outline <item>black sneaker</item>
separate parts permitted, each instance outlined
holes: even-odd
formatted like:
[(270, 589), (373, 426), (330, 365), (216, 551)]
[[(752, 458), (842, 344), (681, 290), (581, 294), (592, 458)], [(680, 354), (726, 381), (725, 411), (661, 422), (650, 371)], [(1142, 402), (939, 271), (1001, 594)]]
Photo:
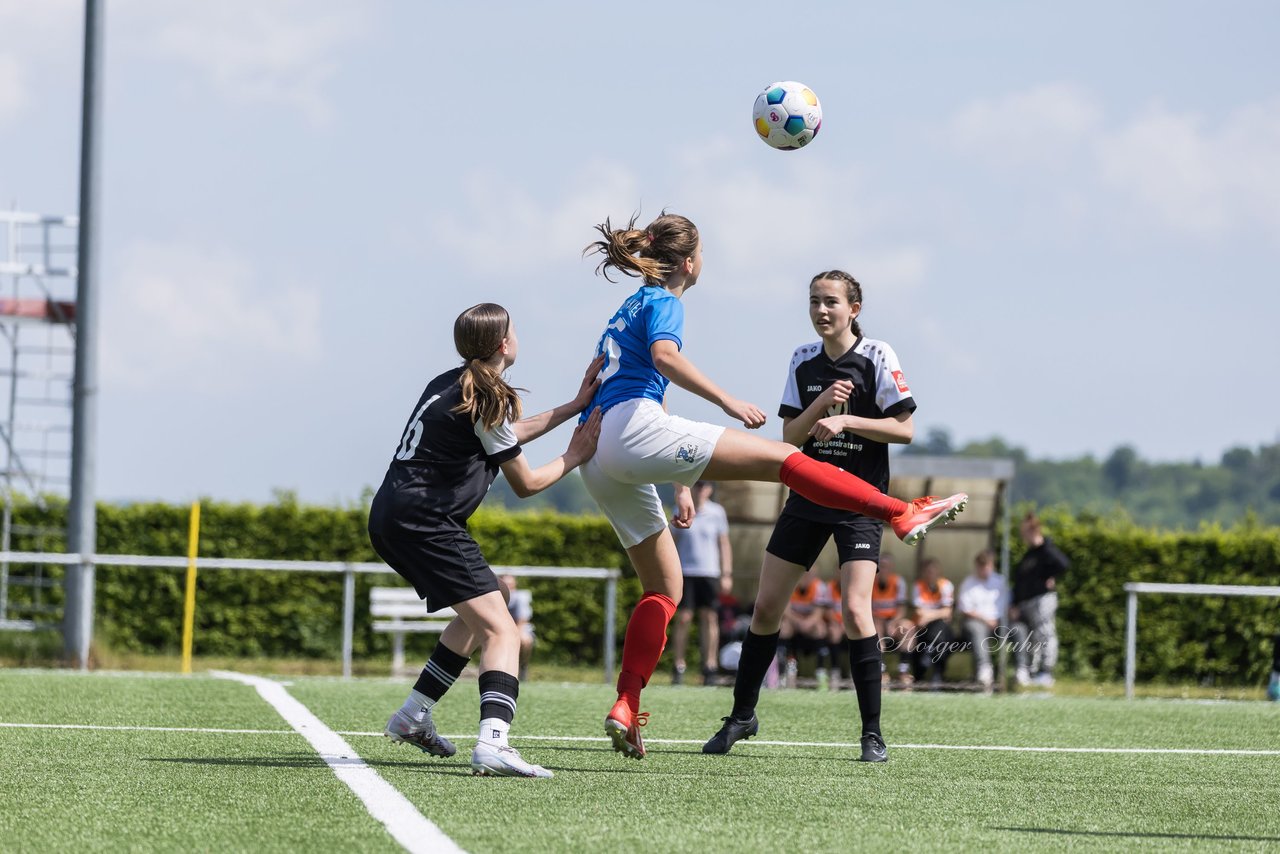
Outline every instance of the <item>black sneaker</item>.
[(868, 733), (861, 736), (861, 745), (862, 753), (857, 761), (870, 762), (887, 762), (887, 749), (885, 743), (880, 735), (876, 733)]
[(757, 716), (753, 713), (749, 719), (744, 721), (736, 719), (731, 716), (722, 718), (723, 726), (702, 748), (703, 754), (726, 754), (737, 741), (752, 737), (758, 733), (759, 725)]

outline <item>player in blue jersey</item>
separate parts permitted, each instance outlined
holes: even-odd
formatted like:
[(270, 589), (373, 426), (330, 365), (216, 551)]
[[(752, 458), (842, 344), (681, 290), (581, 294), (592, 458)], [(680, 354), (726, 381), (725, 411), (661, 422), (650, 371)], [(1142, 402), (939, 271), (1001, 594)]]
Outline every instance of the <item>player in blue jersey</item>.
[(607, 220), (596, 228), (602, 237), (585, 250), (605, 256), (596, 270), (608, 279), (611, 269), (644, 280), (640, 288), (626, 300), (609, 321), (596, 349), (606, 359), (593, 405), (604, 411), (597, 453), (581, 470), (586, 486), (615, 529), (643, 585), (644, 595), (631, 614), (624, 643), (617, 701), (605, 719), (605, 729), (619, 753), (638, 759), (646, 755), (639, 729), (647, 723), (647, 713), (639, 712), (639, 696), (657, 666), (682, 587), (681, 566), (654, 483), (676, 483), (676, 526), (688, 527), (694, 512), (689, 487), (699, 479), (781, 482), (818, 505), (851, 511), (890, 523), (897, 536), (913, 544), (934, 526), (954, 518), (968, 498), (962, 493), (944, 499), (920, 498), (908, 504), (890, 496), (847, 471), (804, 455), (793, 445), (668, 414), (664, 407), (665, 390), (671, 381), (713, 403), (750, 430), (760, 428), (767, 419), (757, 406), (729, 395), (682, 354), (684, 309), (681, 297), (697, 284), (703, 265), (701, 240), (696, 226), (684, 216), (664, 214), (642, 229), (636, 228), (634, 216), (625, 228), (615, 230)]
[(508, 312), (499, 305), (484, 302), (463, 312), (454, 323), (455, 347), (465, 363), (431, 380), (415, 405), (382, 484), (372, 502), (368, 528), (374, 551), (413, 586), (430, 611), (452, 606), (458, 615), (446, 628), (403, 706), (389, 720), (384, 733), (397, 743), (411, 743), (430, 755), (453, 756), (455, 747), (436, 731), (431, 711), (479, 648), (480, 734), (470, 760), (475, 774), (550, 778), (550, 770), (526, 762), (507, 740), (519, 692), (518, 670), (520, 634), (505, 601), (504, 590), (466, 527), (500, 469), (518, 496), (527, 497), (549, 487), (593, 454), (601, 416), (593, 412), (576, 430), (564, 454), (539, 468), (530, 468), (521, 447), (584, 410), (595, 392), (602, 359), (592, 361), (574, 400), (546, 412), (522, 419), (519, 394), (502, 375), (517, 360), (518, 340)]

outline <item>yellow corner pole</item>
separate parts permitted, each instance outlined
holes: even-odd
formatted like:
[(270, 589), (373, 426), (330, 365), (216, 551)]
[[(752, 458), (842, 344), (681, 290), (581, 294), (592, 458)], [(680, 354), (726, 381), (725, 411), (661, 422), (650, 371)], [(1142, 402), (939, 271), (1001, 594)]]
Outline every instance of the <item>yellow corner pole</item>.
[(190, 674), (192, 670), (192, 657), (195, 601), (196, 565), (199, 538), (200, 506), (199, 500), (192, 504), (190, 516), (188, 558), (182, 640), (182, 673)]

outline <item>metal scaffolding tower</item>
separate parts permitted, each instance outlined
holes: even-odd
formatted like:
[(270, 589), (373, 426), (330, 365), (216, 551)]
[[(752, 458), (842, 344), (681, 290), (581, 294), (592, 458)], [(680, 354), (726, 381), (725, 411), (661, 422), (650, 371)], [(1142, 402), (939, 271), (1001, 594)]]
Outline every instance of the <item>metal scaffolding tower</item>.
[[(16, 534), (33, 551), (63, 551), (66, 529), (17, 524), (14, 519), (15, 502), (23, 499), (43, 508), (47, 496), (68, 494), (70, 483), (72, 399), (76, 342), (76, 310), (78, 218), (71, 216), (50, 216), (14, 211), (0, 211), (0, 461), (0, 489), (3, 508), (0, 520), (0, 549), (10, 551)], [(12, 572), (9, 564), (0, 564), (0, 629), (29, 629), (57, 625), (56, 609), (46, 602), (45, 590), (57, 584), (44, 576), (43, 567), (32, 567), (25, 576)]]

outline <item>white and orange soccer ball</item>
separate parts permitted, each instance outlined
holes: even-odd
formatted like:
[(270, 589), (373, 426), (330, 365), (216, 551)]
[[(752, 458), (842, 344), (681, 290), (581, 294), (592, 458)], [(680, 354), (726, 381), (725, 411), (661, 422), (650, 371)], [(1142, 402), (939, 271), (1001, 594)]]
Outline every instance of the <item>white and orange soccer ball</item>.
[(803, 84), (791, 80), (771, 84), (756, 97), (753, 113), (753, 121), (756, 132), (762, 140), (775, 149), (784, 150), (794, 150), (803, 147), (812, 141), (819, 131), (822, 123), (822, 109), (818, 98), (813, 90)]

